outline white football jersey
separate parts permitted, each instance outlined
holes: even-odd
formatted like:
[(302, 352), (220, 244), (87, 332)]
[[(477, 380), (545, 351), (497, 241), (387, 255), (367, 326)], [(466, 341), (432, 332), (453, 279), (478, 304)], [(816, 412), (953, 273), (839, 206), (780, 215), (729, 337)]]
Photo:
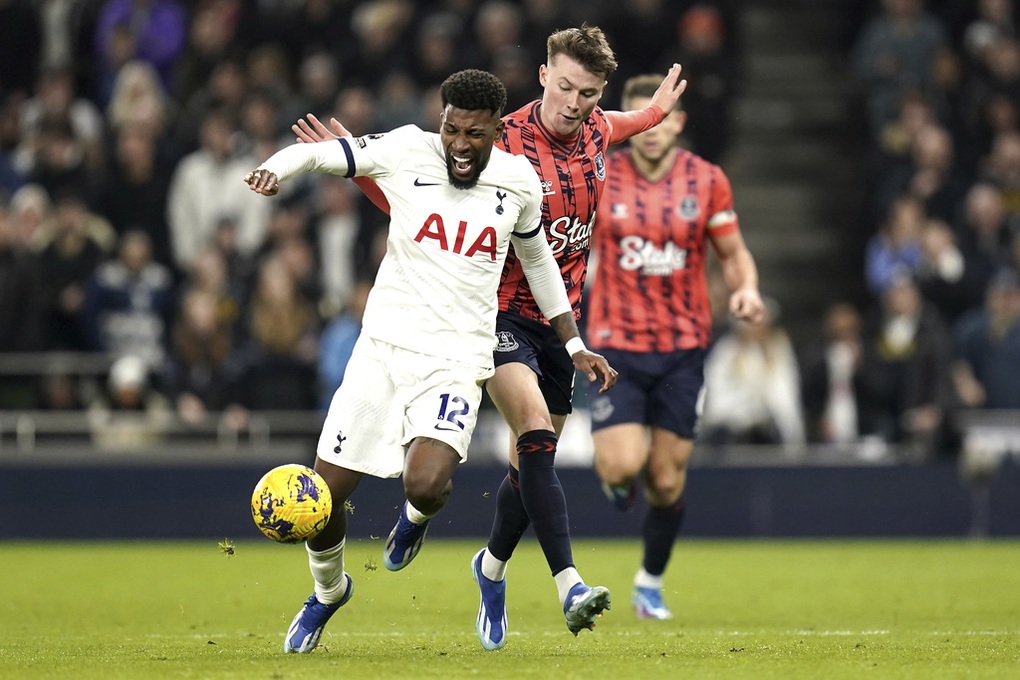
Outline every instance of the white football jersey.
[(348, 176), (371, 175), (387, 198), (392, 209), (386, 250), (363, 318), (363, 332), (370, 337), (416, 352), (488, 366), (492, 364), (498, 285), (512, 232), (519, 236), (533, 233), (540, 223), (541, 184), (529, 161), (494, 148), (488, 163), (473, 189), (458, 189), (450, 183), (440, 136), (409, 124), (387, 133), (339, 140), (348, 158)]

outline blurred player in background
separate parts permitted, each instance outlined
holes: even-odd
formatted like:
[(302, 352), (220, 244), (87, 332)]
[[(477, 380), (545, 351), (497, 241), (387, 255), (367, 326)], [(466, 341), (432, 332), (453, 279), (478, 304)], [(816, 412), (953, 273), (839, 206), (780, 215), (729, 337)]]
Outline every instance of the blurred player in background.
[[(486, 384), (487, 392), (511, 429), (509, 472), (497, 493), (497, 509), (488, 545), (472, 559), (472, 572), (482, 594), (476, 629), (482, 646), (490, 650), (502, 648), (506, 640), (505, 572), (507, 564), (530, 522), (543, 550), (556, 584), (569, 631), (594, 628), (596, 617), (611, 604), (610, 592), (604, 587), (587, 587), (575, 567), (570, 541), (565, 497), (553, 465), (558, 441), (571, 406), (577, 352), (586, 351), (580, 340), (564, 348), (535, 303), (532, 284), (525, 278), (516, 252), (510, 251), (501, 277), (495, 351), (495, 374)], [(586, 272), (595, 213), (606, 178), (605, 154), (609, 145), (620, 142), (659, 123), (674, 106), (686, 86), (675, 64), (642, 110), (628, 112), (604, 111), (596, 106), (617, 63), (601, 29), (586, 25), (554, 32), (547, 40), (547, 62), (538, 68), (543, 97), (506, 116), (498, 148), (527, 157), (543, 182), (542, 221), (577, 320)], [(347, 132), (334, 118), (333, 134), (311, 115), (293, 128), (304, 141), (317, 141)], [(382, 210), (389, 209), (369, 184), (358, 183)]]
[[(336, 507), (342, 507), (365, 474), (386, 478), (402, 475), (407, 501), (397, 535), (411, 542), (389, 544), (384, 558), (391, 569), (411, 561), (420, 547), (424, 523), (442, 508), (451, 492), (453, 472), (466, 458), (485, 382), (494, 373), (492, 351), (498, 281), (511, 241), (526, 270), (542, 310), (562, 341), (581, 342), (559, 271), (540, 225), (541, 185), (528, 162), (492, 147), (503, 126), (500, 116), (507, 100), (504, 87), (496, 77), (481, 70), (455, 72), (442, 85), (441, 133), (427, 133), (410, 124), (380, 135), (285, 147), (244, 178), (254, 192), (275, 196), (280, 182), (309, 171), (372, 176), (392, 208), (387, 250), (366, 306), (361, 333), (343, 381), (333, 396), (319, 440), (315, 468), (329, 484)], [(284, 652), (312, 652), (328, 619), (351, 598), (354, 584), (343, 568), (347, 514), (335, 511), (323, 531), (306, 544), (315, 589), (293, 621), (285, 637)], [(615, 377), (602, 357), (586, 351), (574, 354), (575, 367), (610, 386)]]
[[(765, 310), (758, 288), (757, 267), (740, 233), (729, 180), (719, 167), (676, 146), (687, 117), (683, 111), (673, 110), (662, 124), (632, 138), (628, 148), (615, 151), (609, 156), (606, 188), (593, 239), (598, 264), (588, 294), (588, 339), (620, 372), (620, 380), (612, 393), (590, 395), (596, 469), (610, 498), (622, 511), (632, 508), (639, 485), (649, 503), (642, 526), (643, 562), (634, 579), (633, 603), (639, 618), (667, 619), (672, 616), (662, 597), (663, 575), (684, 517), (683, 493), (688, 461), (692, 453), (705, 358), (710, 339), (711, 313), (706, 280), (706, 242), (711, 244), (721, 263), (723, 276), (730, 289), (729, 310), (731, 317), (755, 323), (763, 320)], [(624, 85), (623, 108), (645, 110), (657, 94), (661, 75), (644, 75), (629, 79)]]

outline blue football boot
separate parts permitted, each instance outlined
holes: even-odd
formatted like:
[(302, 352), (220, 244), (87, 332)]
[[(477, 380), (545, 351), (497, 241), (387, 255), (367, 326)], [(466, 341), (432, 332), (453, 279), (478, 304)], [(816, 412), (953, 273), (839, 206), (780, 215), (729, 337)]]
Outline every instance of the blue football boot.
[(398, 521), (389, 535), (384, 547), (383, 560), (385, 567), (391, 571), (398, 571), (409, 565), (420, 551), (428, 528), (429, 520), (417, 525), (411, 522), (407, 517), (405, 507), (402, 507)]
[(480, 601), (479, 610), (476, 622), (476, 632), (483, 648), (492, 652), (501, 648), (506, 644), (507, 616), (505, 603), (506, 585), (505, 579), (500, 581), (493, 581), (489, 579), (482, 573), (481, 565), (484, 548), (471, 559), (471, 571), (480, 592)]
[(589, 587), (582, 583), (578, 583), (571, 588), (565, 601), (563, 607), (565, 617), (568, 628), (576, 637), (582, 629), (594, 629), (596, 617), (601, 616), (603, 611), (611, 609), (611, 596), (609, 590), (601, 586)]
[(350, 600), (353, 593), (353, 581), (345, 571), (348, 581), (347, 590), (338, 602), (328, 605), (320, 603), (314, 594), (309, 597), (302, 608), (294, 618), (287, 632), (284, 644), (284, 653), (308, 653), (314, 650), (317, 646), (324, 627), (333, 614)]

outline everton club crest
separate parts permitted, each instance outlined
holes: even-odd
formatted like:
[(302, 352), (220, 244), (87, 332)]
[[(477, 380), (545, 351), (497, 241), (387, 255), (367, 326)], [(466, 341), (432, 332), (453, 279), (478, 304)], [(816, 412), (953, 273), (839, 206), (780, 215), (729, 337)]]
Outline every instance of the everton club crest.
[(604, 156), (602, 152), (600, 152), (593, 158), (595, 168), (596, 176), (599, 181), (604, 181), (606, 176)]
[(696, 197), (692, 195), (689, 195), (683, 198), (678, 208), (678, 213), (680, 217), (686, 220), (693, 220), (699, 215), (700, 209)]

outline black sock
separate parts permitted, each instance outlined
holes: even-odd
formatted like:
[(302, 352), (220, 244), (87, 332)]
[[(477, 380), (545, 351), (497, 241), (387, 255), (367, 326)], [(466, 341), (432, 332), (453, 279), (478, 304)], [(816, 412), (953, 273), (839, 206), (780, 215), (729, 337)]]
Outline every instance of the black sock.
[(671, 555), (674, 542), (680, 531), (683, 522), (685, 507), (683, 499), (668, 507), (649, 507), (645, 516), (642, 529), (643, 546), (644, 550), (643, 567), (648, 574), (655, 576), (661, 576), (664, 572)]
[(534, 430), (521, 435), (516, 443), (519, 456), (521, 498), (553, 575), (573, 565), (566, 502), (562, 487), (554, 469), (554, 462), (557, 440), (555, 433), (544, 430)]
[(496, 511), (488, 543), (488, 550), (497, 559), (508, 562), (529, 524), (529, 519), (521, 498), (519, 476), (519, 472), (510, 465), (508, 473), (504, 478), (496, 494)]

